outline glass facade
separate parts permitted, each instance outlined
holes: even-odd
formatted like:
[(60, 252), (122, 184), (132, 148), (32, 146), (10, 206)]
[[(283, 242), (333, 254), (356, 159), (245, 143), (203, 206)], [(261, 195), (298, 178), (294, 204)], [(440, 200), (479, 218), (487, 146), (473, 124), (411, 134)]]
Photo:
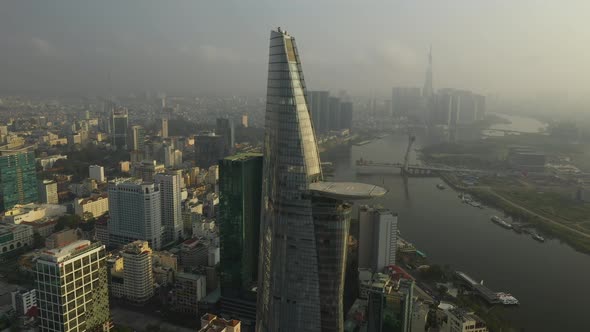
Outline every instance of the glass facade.
[(221, 271), (221, 288), (222, 296), (228, 297), (243, 298), (244, 292), (248, 292), (252, 285), (257, 279), (261, 201), (262, 179), (262, 169), (263, 159), (261, 154), (240, 154), (220, 160), (219, 167), (220, 212), (219, 216)]
[(105, 247), (99, 243), (94, 243), (85, 247), (82, 242), (81, 249), (76, 249), (64, 259), (53, 256), (47, 258), (43, 256), (36, 262), (36, 278), (37, 300), (40, 311), (40, 331), (108, 331), (110, 323), (107, 271), (105, 259)]
[(36, 174), (36, 164), (34, 152), (25, 152), (0, 156), (0, 211), (8, 210), (17, 204), (23, 204), (32, 203), (38, 201), (38, 184)]
[(257, 331), (320, 331), (320, 299), (317, 251), (312, 214), (311, 196), (305, 194), (311, 182), (319, 181), (322, 177), (317, 146), (306, 101), (306, 88), (295, 40), (284, 32), (272, 30), (270, 40), (264, 152), (263, 181), (263, 207), (261, 223), (261, 238), (257, 317)]
[(346, 264), (346, 245), (350, 220), (351, 206), (342, 200), (371, 198), (373, 190), (382, 196), (386, 191), (381, 188), (375, 191), (375, 186), (349, 183), (339, 184), (322, 182), (319, 154), (307, 103), (305, 83), (295, 40), (283, 31), (271, 31), (269, 63), (262, 186), (262, 209), (261, 214), (257, 314), (256, 328), (258, 332), (293, 331), (301, 332), (343, 331), (343, 298), (344, 272)]

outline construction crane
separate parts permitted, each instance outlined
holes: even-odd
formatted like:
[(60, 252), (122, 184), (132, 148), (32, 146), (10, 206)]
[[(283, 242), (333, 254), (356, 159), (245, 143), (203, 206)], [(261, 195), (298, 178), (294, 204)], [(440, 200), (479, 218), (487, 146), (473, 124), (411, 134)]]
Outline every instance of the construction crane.
[(412, 146), (416, 138), (410, 131), (408, 134), (408, 144), (404, 159), (404, 161), (402, 169), (402, 175), (406, 175), (408, 174), (409, 160), (409, 156), (411, 149)]

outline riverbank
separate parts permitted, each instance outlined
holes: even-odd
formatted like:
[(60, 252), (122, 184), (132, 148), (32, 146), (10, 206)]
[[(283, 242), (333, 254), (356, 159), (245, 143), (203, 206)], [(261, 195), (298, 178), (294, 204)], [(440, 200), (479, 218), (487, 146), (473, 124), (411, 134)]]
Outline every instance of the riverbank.
[(545, 234), (559, 239), (570, 245), (576, 250), (583, 253), (590, 254), (590, 235), (580, 230), (571, 227), (563, 223), (545, 216), (540, 212), (532, 211), (530, 208), (524, 207), (516, 203), (496, 192), (493, 187), (477, 186), (470, 187), (461, 185), (459, 179), (452, 175), (441, 175), (441, 178), (451, 187), (458, 191), (468, 193), (483, 203), (503, 211), (505, 214), (517, 219), (522, 222), (533, 224), (537, 228)]

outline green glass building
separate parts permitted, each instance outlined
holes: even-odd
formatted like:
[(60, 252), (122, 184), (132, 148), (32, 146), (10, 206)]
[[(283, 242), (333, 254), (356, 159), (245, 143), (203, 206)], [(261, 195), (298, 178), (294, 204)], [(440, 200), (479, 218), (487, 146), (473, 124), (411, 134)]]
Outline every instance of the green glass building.
[(32, 203), (38, 201), (38, 184), (36, 174), (36, 162), (34, 152), (22, 152), (18, 153), (10, 154), (0, 156), (0, 211), (4, 211), (10, 209), (17, 204), (23, 204)]
[(246, 153), (234, 155), (220, 160), (219, 169), (220, 213), (219, 217), (221, 269), (221, 291), (223, 297), (243, 298), (257, 279), (261, 199), (263, 158), (261, 154)]

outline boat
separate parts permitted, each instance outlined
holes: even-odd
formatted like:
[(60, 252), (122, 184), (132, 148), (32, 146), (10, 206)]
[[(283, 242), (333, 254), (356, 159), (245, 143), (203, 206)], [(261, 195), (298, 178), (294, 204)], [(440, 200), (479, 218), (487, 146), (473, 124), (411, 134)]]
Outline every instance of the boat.
[(468, 204), (474, 207), (481, 208), (483, 208), (481, 203), (480, 203), (476, 201), (472, 200), (468, 202)]
[(512, 225), (509, 223), (505, 221), (497, 216), (492, 216), (491, 219), (493, 222), (505, 228), (510, 229), (512, 228)]
[(532, 238), (540, 242), (544, 242), (545, 240), (546, 239), (537, 233), (533, 233), (532, 236)]
[(356, 146), (362, 146), (368, 144), (372, 142), (372, 140), (366, 140), (356, 143), (353, 144)]
[(472, 197), (468, 194), (461, 194), (460, 197), (463, 203), (469, 203), (473, 201)]
[(445, 188), (447, 187), (443, 184), (440, 183), (436, 185), (437, 188), (441, 190), (447, 189)]
[(507, 305), (517, 305), (520, 303), (519, 302), (515, 297), (508, 293), (498, 292), (500, 293), (496, 293), (496, 295), (498, 299), (502, 304)]

